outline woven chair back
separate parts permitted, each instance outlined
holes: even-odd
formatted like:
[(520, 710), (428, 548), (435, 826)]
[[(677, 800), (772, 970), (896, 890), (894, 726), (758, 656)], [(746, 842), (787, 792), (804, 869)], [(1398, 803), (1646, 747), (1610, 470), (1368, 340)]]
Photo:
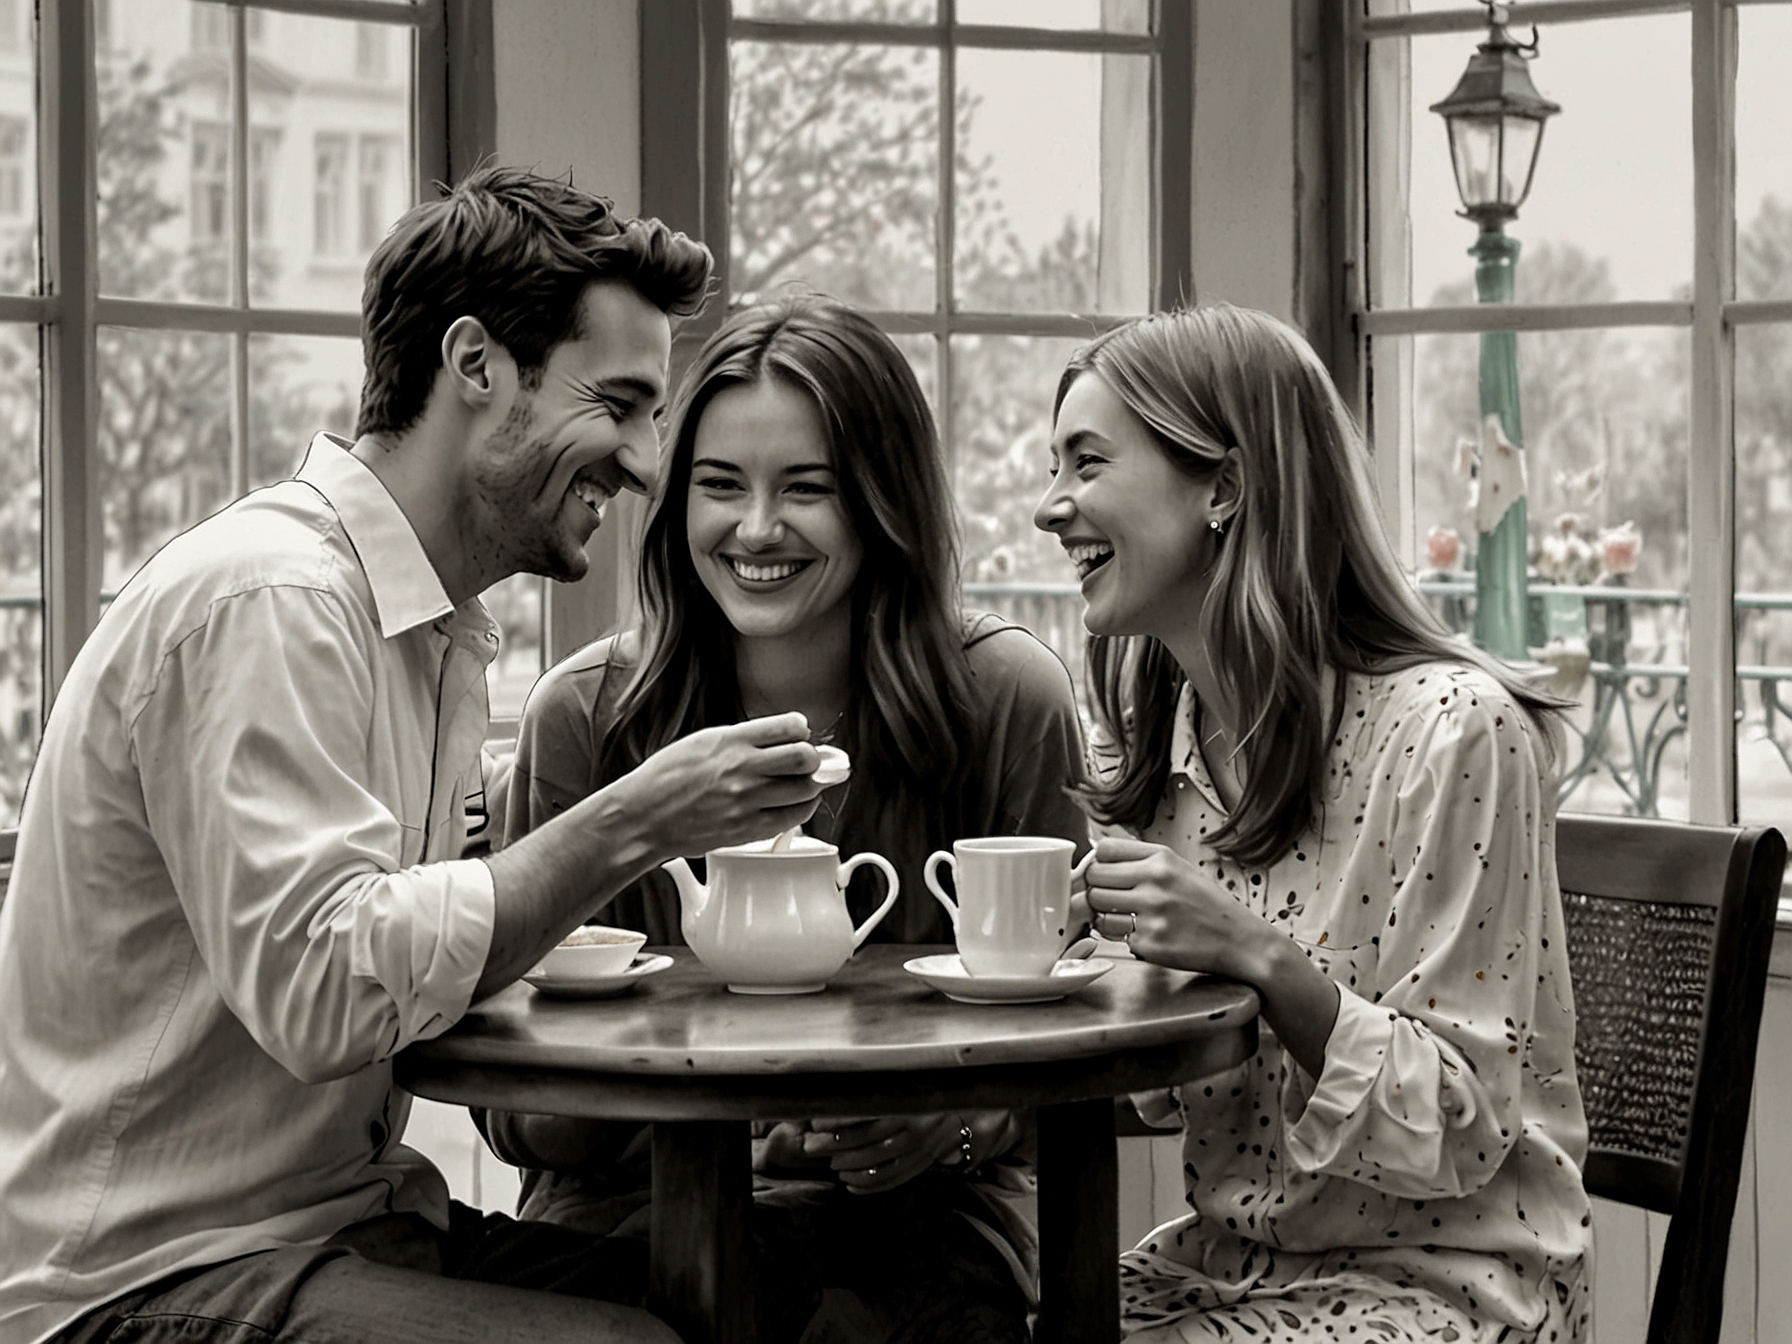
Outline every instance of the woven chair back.
[(1577, 1021), (1576, 1068), (1590, 1127), (1585, 1183), (1593, 1195), (1669, 1214), (1671, 1219), (1651, 1314), (1649, 1344), (1718, 1340), (1723, 1276), (1745, 1134), (1768, 961), (1786, 847), (1777, 830), (1693, 826), (1655, 820), (1565, 815), (1557, 820), (1557, 856)]

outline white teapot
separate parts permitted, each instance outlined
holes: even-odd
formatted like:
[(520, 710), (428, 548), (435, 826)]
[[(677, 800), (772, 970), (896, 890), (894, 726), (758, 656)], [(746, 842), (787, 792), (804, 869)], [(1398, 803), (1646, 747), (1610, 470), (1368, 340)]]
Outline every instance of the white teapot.
[[(770, 840), (712, 850), (706, 855), (709, 885), (700, 884), (682, 857), (661, 865), (674, 878), (680, 897), (682, 934), (700, 960), (738, 994), (794, 994), (821, 991), (895, 904), (901, 886), (896, 872), (885, 857), (866, 851), (842, 863), (836, 846), (810, 837), (797, 837), (777, 851)], [(882, 904), (856, 929), (851, 922), (843, 895), (852, 871), (869, 862), (882, 870), (889, 888)]]

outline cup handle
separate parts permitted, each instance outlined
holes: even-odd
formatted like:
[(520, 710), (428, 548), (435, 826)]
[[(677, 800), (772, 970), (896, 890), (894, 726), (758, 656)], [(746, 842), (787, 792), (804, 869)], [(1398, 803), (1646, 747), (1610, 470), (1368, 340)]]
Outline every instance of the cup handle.
[(1087, 871), (1096, 856), (1095, 846), (1091, 845), (1085, 855), (1072, 869), (1070, 874), (1071, 890), (1073, 895), (1079, 890), (1078, 883), (1082, 884), (1081, 890), (1087, 890)]
[(861, 865), (871, 863), (880, 868), (886, 878), (887, 894), (883, 903), (853, 932), (853, 947), (855, 951), (894, 906), (900, 890), (899, 877), (890, 862), (881, 855), (871, 852), (863, 852), (854, 856), (839, 867), (837, 881), (840, 889), (844, 892), (852, 872)]
[(955, 935), (959, 926), (959, 911), (957, 905), (946, 894), (938, 883), (935, 875), (938, 864), (942, 861), (951, 865), (956, 881), (956, 864), (954, 856), (948, 851), (938, 850), (930, 854), (923, 866), (924, 883), (949, 914)]

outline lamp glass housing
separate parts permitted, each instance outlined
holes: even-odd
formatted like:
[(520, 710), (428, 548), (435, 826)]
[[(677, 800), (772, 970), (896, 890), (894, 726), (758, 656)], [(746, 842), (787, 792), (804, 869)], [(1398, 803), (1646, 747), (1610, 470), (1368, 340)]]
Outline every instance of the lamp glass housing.
[(1466, 214), (1478, 218), (1486, 214), (1510, 219), (1529, 194), (1543, 128), (1542, 119), (1520, 114), (1491, 115), (1460, 113), (1447, 118), (1456, 183)]

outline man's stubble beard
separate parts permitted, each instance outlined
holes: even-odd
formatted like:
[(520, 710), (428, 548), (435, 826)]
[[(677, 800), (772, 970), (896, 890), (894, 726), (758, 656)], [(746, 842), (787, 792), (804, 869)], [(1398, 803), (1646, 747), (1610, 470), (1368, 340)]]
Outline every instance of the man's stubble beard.
[(565, 497), (557, 501), (545, 526), (532, 526), (541, 502), (531, 470), (548, 452), (548, 444), (527, 439), (533, 424), (533, 395), (525, 390), (489, 440), (468, 499), (462, 501), (467, 517), (479, 520), (478, 536), (493, 538), (492, 568), (505, 577), (524, 572), (567, 583), (581, 579), (589, 567), (582, 547), (575, 548), (577, 556), (567, 556), (558, 548), (556, 528)]

